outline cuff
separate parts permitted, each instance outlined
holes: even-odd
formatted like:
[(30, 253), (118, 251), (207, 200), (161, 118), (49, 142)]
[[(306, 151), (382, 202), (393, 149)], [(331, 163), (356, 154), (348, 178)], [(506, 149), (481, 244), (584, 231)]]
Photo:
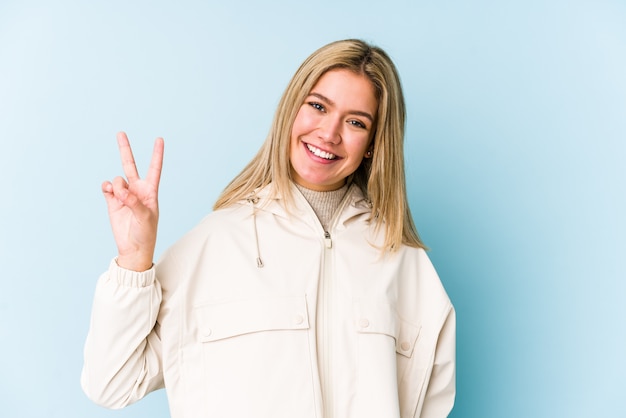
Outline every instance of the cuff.
[(151, 286), (155, 280), (155, 268), (154, 263), (151, 268), (142, 272), (138, 272), (120, 267), (117, 263), (117, 259), (115, 257), (110, 263), (108, 276), (110, 280), (113, 280), (121, 286), (132, 287), (136, 287), (138, 288)]

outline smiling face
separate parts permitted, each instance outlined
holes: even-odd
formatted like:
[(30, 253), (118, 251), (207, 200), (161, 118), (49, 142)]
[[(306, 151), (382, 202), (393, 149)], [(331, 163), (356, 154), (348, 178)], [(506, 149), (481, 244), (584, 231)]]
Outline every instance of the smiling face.
[(292, 129), (290, 143), (290, 157), (292, 178), (298, 184), (311, 190), (324, 191), (336, 190), (344, 185), (347, 177), (356, 171), (370, 147), (375, 125), (378, 105), (374, 88), (370, 80), (365, 76), (346, 69), (335, 69), (327, 72), (317, 81), (297, 113)]

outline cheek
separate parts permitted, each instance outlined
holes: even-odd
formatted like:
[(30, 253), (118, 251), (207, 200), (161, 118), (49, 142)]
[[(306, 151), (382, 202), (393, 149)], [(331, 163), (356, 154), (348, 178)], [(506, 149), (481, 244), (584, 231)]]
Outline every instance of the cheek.
[(292, 130), (292, 136), (304, 134), (309, 132), (315, 128), (317, 122), (316, 116), (308, 109), (304, 108), (300, 109), (295, 118)]
[(291, 142), (293, 142), (297, 140), (297, 136), (298, 136), (301, 130), (300, 125), (301, 127), (301, 115), (302, 111), (301, 110), (297, 113), (296, 117), (293, 122), (290, 134)]
[(364, 157), (371, 144), (371, 135), (360, 135), (352, 138), (353, 139), (351, 149), (352, 154), (356, 156)]

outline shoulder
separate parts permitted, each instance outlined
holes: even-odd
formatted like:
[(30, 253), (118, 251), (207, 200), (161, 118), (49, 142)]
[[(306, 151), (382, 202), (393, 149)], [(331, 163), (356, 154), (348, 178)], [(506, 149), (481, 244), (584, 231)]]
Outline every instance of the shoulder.
[(402, 282), (404, 302), (409, 305), (420, 311), (419, 317), (428, 317), (436, 324), (440, 324), (453, 308), (450, 299), (434, 266), (424, 249), (406, 246), (402, 246), (398, 252)]
[(239, 227), (245, 219), (251, 217), (251, 209), (239, 204), (236, 204), (226, 208), (216, 210), (208, 214), (197, 223), (192, 229), (187, 232), (165, 251), (162, 258), (182, 257), (186, 258), (195, 256), (195, 249), (199, 249), (214, 240), (219, 240), (220, 237), (227, 233), (233, 233), (235, 228)]
[(188, 242), (206, 239), (230, 230), (235, 226), (240, 224), (252, 215), (252, 209), (242, 204), (235, 204), (228, 207), (216, 210), (206, 215), (196, 226), (186, 233), (176, 245), (183, 245)]

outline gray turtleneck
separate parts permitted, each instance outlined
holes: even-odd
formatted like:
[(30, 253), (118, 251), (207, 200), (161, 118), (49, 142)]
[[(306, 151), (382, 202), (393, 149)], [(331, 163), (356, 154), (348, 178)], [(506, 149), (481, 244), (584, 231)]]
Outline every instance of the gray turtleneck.
[(339, 189), (331, 191), (316, 191), (308, 189), (300, 185), (296, 184), (296, 186), (300, 191), (311, 206), (323, 226), (324, 230), (328, 229), (330, 221), (338, 208), (349, 187), (347, 183)]

